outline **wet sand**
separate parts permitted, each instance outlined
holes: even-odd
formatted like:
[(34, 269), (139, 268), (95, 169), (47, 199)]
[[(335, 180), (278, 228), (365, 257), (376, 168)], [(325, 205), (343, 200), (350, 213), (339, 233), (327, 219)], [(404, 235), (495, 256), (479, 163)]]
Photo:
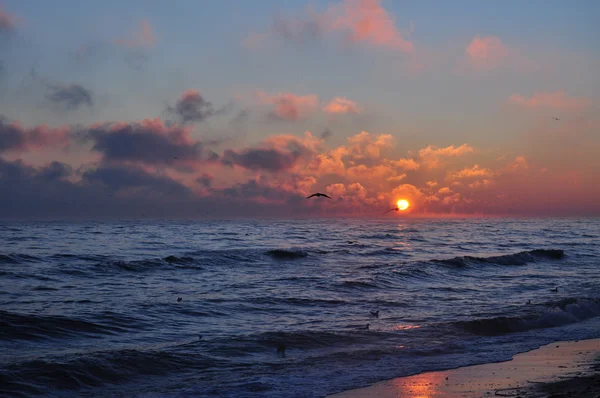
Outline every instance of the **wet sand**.
[(449, 397), (491, 397), (498, 396), (527, 398), (540, 397), (564, 398), (571, 397), (600, 397), (600, 339), (569, 342), (556, 342), (528, 352), (515, 355), (510, 361), (464, 367), (446, 371), (430, 372), (380, 382), (368, 387), (347, 391), (329, 396), (337, 398), (352, 398), (367, 397), (398, 398), (419, 397), (426, 398)]

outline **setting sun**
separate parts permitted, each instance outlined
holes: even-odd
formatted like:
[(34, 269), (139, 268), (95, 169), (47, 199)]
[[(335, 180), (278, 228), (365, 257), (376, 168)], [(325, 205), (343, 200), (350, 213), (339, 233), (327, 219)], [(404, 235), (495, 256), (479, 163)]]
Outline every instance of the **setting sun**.
[(397, 202), (397, 206), (399, 210), (406, 210), (410, 205), (408, 201), (404, 199), (402, 199)]

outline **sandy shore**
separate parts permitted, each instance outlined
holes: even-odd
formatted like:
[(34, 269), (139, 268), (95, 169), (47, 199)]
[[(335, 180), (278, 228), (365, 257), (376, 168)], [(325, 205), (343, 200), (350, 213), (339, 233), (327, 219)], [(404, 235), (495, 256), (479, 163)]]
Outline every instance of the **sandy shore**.
[(371, 386), (332, 395), (329, 397), (342, 398), (376, 397), (393, 398), (418, 397), (422, 398), (453, 397), (487, 397), (502, 396), (527, 398), (540, 397), (564, 398), (571, 397), (600, 397), (600, 339), (594, 339), (571, 342), (556, 342), (528, 352), (516, 355), (510, 361), (472, 366), (445, 371), (431, 372), (379, 382)]

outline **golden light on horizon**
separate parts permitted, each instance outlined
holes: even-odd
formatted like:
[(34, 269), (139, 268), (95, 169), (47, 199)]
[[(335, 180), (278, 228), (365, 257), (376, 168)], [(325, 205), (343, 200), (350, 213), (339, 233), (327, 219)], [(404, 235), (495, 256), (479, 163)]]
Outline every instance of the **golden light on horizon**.
[(398, 200), (397, 205), (398, 209), (402, 211), (403, 211), (409, 208), (410, 205), (408, 201), (404, 199), (400, 199), (402, 200)]

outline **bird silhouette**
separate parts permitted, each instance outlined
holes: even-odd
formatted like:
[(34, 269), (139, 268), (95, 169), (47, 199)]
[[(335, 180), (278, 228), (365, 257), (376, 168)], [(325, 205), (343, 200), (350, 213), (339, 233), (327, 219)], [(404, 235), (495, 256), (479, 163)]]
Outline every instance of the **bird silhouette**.
[(399, 211), (399, 208), (397, 207), (395, 208), (393, 208), (383, 213), (384, 214), (386, 214), (392, 211)]
[(366, 326), (360, 328), (360, 329), (365, 330), (369, 330), (370, 324), (368, 323), (367, 322)]
[(370, 314), (375, 317), (378, 318), (379, 318), (379, 310), (375, 311), (370, 311)]
[(558, 292), (558, 287), (553, 288), (555, 289), (551, 289), (552, 292)]
[(333, 199), (331, 197), (325, 194), (321, 193), (315, 193), (305, 198), (308, 199), (314, 197), (324, 197), (329, 199)]
[(556, 117), (553, 117), (554, 120), (559, 121), (560, 119)]
[(182, 297), (178, 297), (177, 300), (177, 302), (182, 302)]

